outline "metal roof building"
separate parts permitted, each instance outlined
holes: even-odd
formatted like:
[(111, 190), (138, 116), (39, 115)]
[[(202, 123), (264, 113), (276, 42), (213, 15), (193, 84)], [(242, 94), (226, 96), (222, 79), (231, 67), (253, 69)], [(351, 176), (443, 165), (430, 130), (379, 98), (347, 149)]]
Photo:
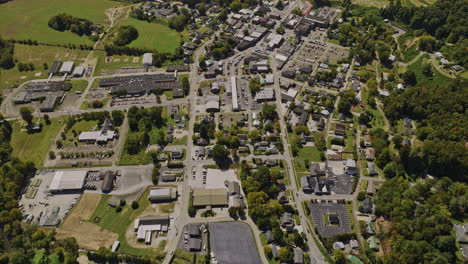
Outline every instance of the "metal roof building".
[(62, 74), (71, 74), (74, 66), (74, 62), (72, 61), (66, 61), (68, 62), (64, 62), (61, 67), (59, 73)]
[(53, 178), (49, 188), (50, 192), (57, 192), (69, 190), (81, 190), (84, 184), (88, 171), (84, 170), (78, 171), (56, 171)]
[(149, 200), (155, 202), (172, 200), (177, 198), (177, 189), (172, 188), (168, 187), (169, 188), (154, 188), (150, 189), (150, 194), (149, 192), (148, 198)]
[(224, 188), (218, 188), (214, 189), (194, 189), (193, 194), (193, 205), (196, 206), (227, 206), (228, 204), (228, 193), (226, 189)]
[(231, 79), (231, 83), (232, 101), (232, 105), (233, 111), (239, 111), (239, 105), (237, 93), (237, 78), (234, 76), (232, 76)]
[(82, 77), (84, 75), (85, 71), (85, 70), (84, 66), (80, 66), (82, 65), (78, 66), (73, 70), (73, 77)]
[(153, 63), (153, 54), (151, 53), (145, 53), (143, 54), (143, 58), (142, 62), (144, 66), (148, 66), (147, 67), (152, 65)]

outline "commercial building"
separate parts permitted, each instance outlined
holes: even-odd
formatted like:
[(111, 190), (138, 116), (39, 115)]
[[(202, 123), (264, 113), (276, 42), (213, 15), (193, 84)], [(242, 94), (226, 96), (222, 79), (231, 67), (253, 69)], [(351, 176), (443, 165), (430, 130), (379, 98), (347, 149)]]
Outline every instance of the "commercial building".
[(137, 218), (134, 223), (134, 231), (137, 232), (137, 241), (144, 241), (148, 244), (152, 243), (151, 242), (152, 232), (156, 231), (159, 232), (167, 232), (170, 222), (169, 216), (158, 216), (154, 217), (145, 217)]
[(116, 177), (115, 173), (109, 170), (104, 173), (102, 187), (101, 185), (101, 189), (103, 193), (107, 193), (111, 192), (114, 186), (114, 181)]
[(81, 142), (96, 143), (101, 144), (105, 144), (109, 141), (111, 141), (118, 136), (116, 132), (112, 130), (112, 125), (108, 118), (106, 119), (102, 125), (100, 130), (97, 131), (93, 131), (81, 132), (78, 139)]
[(151, 202), (164, 202), (171, 201), (177, 199), (177, 189), (169, 187), (165, 188), (151, 188), (149, 193), (148, 198)]
[(117, 77), (102, 79), (99, 80), (99, 87), (103, 87), (110, 88), (111, 94), (117, 94), (124, 90), (127, 95), (140, 96), (149, 93), (156, 90), (168, 91), (172, 91), (174, 97), (183, 96), (183, 90), (180, 83), (177, 80), (175, 74), (153, 74), (149, 75), (128, 76), (124, 77)]
[(50, 182), (49, 190), (54, 193), (58, 192), (73, 191), (77, 191), (82, 189), (88, 172), (87, 170), (71, 171), (64, 171), (60, 170), (55, 172), (54, 176), (51, 183)]
[(257, 102), (270, 101), (275, 100), (275, 93), (273, 88), (265, 88), (256, 93), (255, 98), (255, 99)]
[(44, 95), (45, 99), (42, 103), (39, 109), (40, 109), (41, 112), (50, 112), (54, 111), (56, 104), (64, 97), (64, 93), (63, 91), (59, 91), (57, 92), (48, 92), (45, 96)]
[(228, 193), (226, 188), (217, 188), (213, 189), (194, 189), (193, 192), (193, 205), (197, 207), (210, 206), (227, 206), (228, 204)]
[(62, 63), (61, 61), (53, 61), (50, 67), (49, 68), (48, 72), (49, 76), (51, 74), (57, 74), (59, 70)]

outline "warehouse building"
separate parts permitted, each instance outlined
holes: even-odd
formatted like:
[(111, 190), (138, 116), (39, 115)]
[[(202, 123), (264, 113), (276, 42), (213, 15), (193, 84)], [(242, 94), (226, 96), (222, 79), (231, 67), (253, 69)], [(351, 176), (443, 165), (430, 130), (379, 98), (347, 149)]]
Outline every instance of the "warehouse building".
[(82, 190), (88, 172), (87, 170), (71, 171), (65, 171), (59, 170), (61, 171), (56, 171), (49, 187), (49, 191), (54, 193), (72, 191), (78, 191)]
[(238, 111), (240, 110), (239, 106), (237, 86), (237, 78), (234, 76), (232, 76), (230, 84), (231, 83), (232, 101), (232, 105), (233, 111)]
[(227, 206), (228, 204), (228, 193), (226, 188), (217, 188), (213, 189), (194, 189), (193, 192), (193, 205), (197, 207), (212, 206)]
[(99, 87), (110, 88), (111, 93), (114, 94), (124, 91), (128, 95), (136, 96), (140, 96), (151, 93), (151, 92), (156, 90), (169, 91), (173, 91), (173, 97), (180, 97), (184, 95), (183, 90), (181, 84), (177, 80), (175, 74), (153, 74), (149, 75), (128, 76), (124, 77), (117, 77), (102, 79), (99, 80)]
[(66, 61), (68, 62), (64, 62), (61, 67), (59, 71), (59, 74), (65, 75), (66, 74), (71, 74), (73, 70), (74, 66), (74, 62), (72, 61)]
[(85, 67), (80, 65), (81, 66), (77, 66), (73, 71), (73, 72), (72, 76), (75, 77), (82, 77), (84, 75), (85, 71)]
[(177, 198), (177, 189), (175, 188), (168, 187), (166, 188), (151, 188), (149, 193), (148, 198), (151, 202), (166, 202), (174, 200), (178, 199)]
[(59, 70), (61, 65), (61, 61), (53, 61), (50, 67), (49, 66), (48, 75), (53, 74), (53, 75), (58, 73)]
[(65, 95), (63, 91), (59, 91), (57, 92), (49, 92), (44, 96), (45, 98), (40, 107), (40, 111), (43, 112), (53, 112), (57, 103), (61, 101), (64, 96)]
[(116, 132), (112, 130), (112, 125), (108, 118), (106, 119), (102, 125), (100, 130), (98, 131), (89, 131), (81, 132), (78, 138), (79, 142), (87, 142), (92, 144), (96, 143), (101, 144), (105, 144), (110, 141), (111, 141), (118, 136)]
[(146, 245), (151, 243), (152, 233), (156, 231), (157, 232), (167, 232), (170, 224), (170, 220), (169, 216), (157, 216), (155, 217), (145, 217), (137, 218), (134, 223), (134, 231), (137, 232), (137, 241), (146, 241)]
[(103, 177), (103, 182), (101, 188), (102, 192), (104, 193), (108, 193), (112, 191), (114, 186), (114, 181), (116, 177), (116, 174), (109, 170), (110, 171), (106, 171)]

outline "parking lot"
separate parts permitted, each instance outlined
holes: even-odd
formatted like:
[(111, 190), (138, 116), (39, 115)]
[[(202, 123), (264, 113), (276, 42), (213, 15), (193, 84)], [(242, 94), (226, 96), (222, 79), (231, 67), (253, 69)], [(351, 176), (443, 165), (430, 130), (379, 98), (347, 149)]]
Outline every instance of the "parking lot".
[(223, 223), (213, 223), (209, 224), (210, 243), (211, 249), (218, 263), (229, 264), (257, 264), (261, 262), (253, 236), (252, 232), (247, 224), (239, 222), (225, 222)]
[[(309, 203), (310, 212), (315, 226), (319, 234), (324, 237), (329, 237), (337, 235), (342, 234), (350, 233), (351, 231), (348, 214), (346, 209), (346, 205), (333, 202), (321, 201), (320, 200), (315, 203)], [(339, 221), (339, 225), (325, 225), (325, 218), (330, 214), (337, 214)]]

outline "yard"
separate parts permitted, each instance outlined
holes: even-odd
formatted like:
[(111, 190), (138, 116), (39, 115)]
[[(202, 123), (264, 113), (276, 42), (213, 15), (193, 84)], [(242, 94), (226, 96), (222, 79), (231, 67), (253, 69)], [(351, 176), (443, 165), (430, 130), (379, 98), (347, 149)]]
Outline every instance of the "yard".
[(427, 77), (427, 76), (423, 74), (422, 69), (424, 63), (431, 63), (430, 59), (424, 58), (427, 56), (423, 56), (409, 66), (408, 70), (410, 70), (414, 72), (416, 76), (417, 82), (416, 86), (422, 87), (426, 87), (428, 88), (440, 86), (447, 84), (451, 79), (440, 74), (437, 70), (433, 68), (433, 76), (431, 77)]
[(34, 163), (36, 167), (41, 167), (42, 163), (48, 152), (49, 147), (53, 140), (57, 136), (61, 129), (63, 124), (60, 119), (51, 119), (51, 125), (46, 125), (44, 124), (41, 132), (39, 133), (28, 134), (26, 131), (23, 131), (19, 122), (12, 123), (13, 131), (12, 136), (11, 143), (13, 150), (13, 156), (17, 157), (24, 161), (30, 161)]
[(138, 20), (130, 17), (122, 24), (134, 26), (138, 31), (139, 36), (136, 40), (132, 41), (128, 46), (136, 48), (152, 49), (156, 50), (160, 52), (173, 52), (180, 44), (181, 38), (178, 32), (169, 28), (163, 20), (157, 23), (149, 23), (145, 21)]
[[(85, 120), (81, 120), (77, 122), (67, 131), (66, 135), (67, 139), (73, 139), (73, 141), (77, 140), (77, 136), (82, 132), (89, 131), (94, 131), (98, 129), (98, 121), (96, 120), (91, 120), (87, 121)], [(67, 140), (67, 142), (71, 142), (69, 141)]]
[(11, 38), (23, 40), (30, 39), (45, 43), (62, 44), (66, 44), (70, 43), (77, 44), (86, 44), (91, 45), (93, 42), (86, 37), (81, 37), (69, 31), (61, 32), (48, 27), (48, 22), (51, 17), (61, 13), (66, 13), (81, 18), (85, 18), (97, 23), (108, 25), (109, 21), (105, 15), (105, 11), (110, 8), (125, 5), (118, 2), (106, 0), (82, 0), (78, 1), (66, 0), (17, 0), (3, 3), (0, 10), (0, 33), (3, 38)]
[(88, 81), (84, 80), (73, 80), (72, 82), (71, 80), (72, 88), (70, 91), (71, 92), (79, 92), (83, 93), (86, 89), (88, 85)]
[(317, 162), (321, 161), (321, 152), (315, 147), (309, 146), (305, 146), (299, 149), (298, 157), (296, 158), (303, 160), (308, 160), (312, 162)]

